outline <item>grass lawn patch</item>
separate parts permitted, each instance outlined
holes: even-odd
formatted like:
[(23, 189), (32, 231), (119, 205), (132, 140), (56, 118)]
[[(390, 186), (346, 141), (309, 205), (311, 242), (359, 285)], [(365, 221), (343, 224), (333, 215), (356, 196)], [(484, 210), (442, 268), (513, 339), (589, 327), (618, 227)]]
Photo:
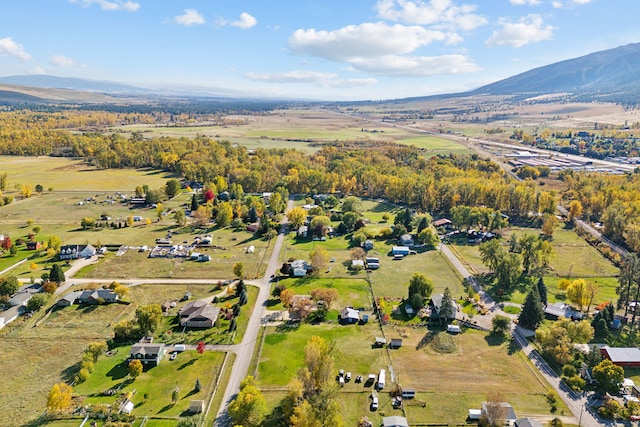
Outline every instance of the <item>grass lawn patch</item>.
[[(132, 414), (138, 416), (151, 416), (176, 417), (186, 415), (190, 400), (208, 400), (210, 396), (224, 357), (223, 353), (206, 351), (201, 355), (195, 351), (181, 352), (175, 360), (170, 361), (167, 354), (158, 366), (145, 369), (143, 373), (133, 381), (127, 378), (126, 358), (128, 357), (130, 346), (118, 347), (116, 356), (100, 358), (96, 364), (95, 369), (87, 381), (74, 387), (75, 393), (86, 396), (85, 404), (113, 403), (115, 396), (101, 396), (105, 390), (119, 388), (121, 392), (135, 392), (131, 400), (135, 406)], [(177, 402), (172, 403), (172, 393), (176, 388), (180, 390)], [(197, 378), (201, 381), (202, 389), (198, 393), (194, 387)]]
[[(311, 335), (318, 335), (330, 342), (335, 342), (336, 348), (336, 376), (339, 369), (351, 372), (353, 376), (360, 375), (366, 376), (370, 373), (377, 373), (382, 368), (387, 368), (388, 360), (385, 349), (371, 348), (376, 336), (380, 333), (378, 325), (372, 322), (364, 325), (338, 325), (334, 323), (325, 323), (316, 325), (302, 324), (297, 328), (287, 331), (280, 329), (269, 327), (262, 350), (258, 367), (258, 380), (261, 387), (278, 386), (286, 386), (297, 374), (298, 369), (303, 366), (304, 348)], [(344, 391), (358, 391), (363, 386), (352, 381), (344, 386)], [(284, 347), (288, 351), (281, 351)]]
[[(419, 422), (456, 424), (465, 422), (468, 408), (478, 408), (490, 392), (495, 391), (503, 393), (514, 407), (517, 414), (522, 413), (548, 415), (550, 408), (544, 397), (548, 386), (520, 350), (514, 351), (508, 341), (500, 342), (489, 340), (487, 333), (468, 329), (461, 334), (451, 337), (455, 342), (457, 350), (450, 354), (438, 353), (428, 345), (416, 350), (419, 343), (429, 331), (425, 329), (401, 328), (387, 326), (388, 334), (402, 336), (404, 341), (402, 348), (390, 352), (397, 380), (402, 387), (413, 388), (418, 392), (417, 400), (423, 399), (426, 403), (426, 407), (406, 406), (409, 422)], [(433, 333), (440, 332), (441, 328), (435, 327)], [(559, 410), (569, 412), (563, 405)]]
[[(368, 284), (364, 278), (355, 278), (351, 279), (347, 278), (320, 278), (316, 279), (308, 277), (309, 278), (287, 278), (278, 282), (284, 285), (298, 295), (308, 295), (311, 290), (318, 288), (334, 288), (338, 293), (338, 299), (333, 303), (332, 308), (341, 308), (346, 306), (361, 307), (371, 307), (372, 305)], [(269, 310), (283, 310), (284, 308), (280, 302), (274, 299), (275, 305), (271, 306)]]
[(508, 314), (514, 314), (512, 315), (518, 314), (521, 312), (521, 308), (516, 306), (510, 305), (508, 305), (503, 308), (503, 311)]

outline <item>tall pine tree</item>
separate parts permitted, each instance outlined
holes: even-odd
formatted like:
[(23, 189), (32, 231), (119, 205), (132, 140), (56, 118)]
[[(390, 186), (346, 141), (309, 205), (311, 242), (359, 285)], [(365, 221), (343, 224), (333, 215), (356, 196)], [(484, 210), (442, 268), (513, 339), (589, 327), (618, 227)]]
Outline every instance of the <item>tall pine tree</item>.
[(537, 286), (532, 286), (528, 294), (527, 295), (518, 320), (519, 325), (530, 330), (536, 330), (544, 318), (544, 313)]
[(547, 289), (543, 279), (542, 276), (540, 276), (537, 283), (537, 287), (540, 298), (541, 304), (546, 307), (548, 301), (547, 300)]

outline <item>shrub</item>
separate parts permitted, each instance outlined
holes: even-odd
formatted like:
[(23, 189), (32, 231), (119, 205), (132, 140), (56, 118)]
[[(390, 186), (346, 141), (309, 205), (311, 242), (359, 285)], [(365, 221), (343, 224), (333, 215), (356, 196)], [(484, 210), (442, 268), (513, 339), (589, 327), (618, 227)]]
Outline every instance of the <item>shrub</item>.
[(434, 350), (440, 353), (452, 353), (457, 351), (457, 346), (455, 340), (453, 336), (445, 332), (439, 332), (434, 338), (431, 342), (431, 345)]

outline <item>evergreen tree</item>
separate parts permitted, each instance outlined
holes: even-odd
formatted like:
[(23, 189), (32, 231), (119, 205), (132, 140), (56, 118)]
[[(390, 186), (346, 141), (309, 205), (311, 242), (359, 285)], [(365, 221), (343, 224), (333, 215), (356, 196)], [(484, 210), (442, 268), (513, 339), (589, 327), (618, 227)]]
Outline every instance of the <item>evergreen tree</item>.
[(60, 284), (66, 280), (64, 273), (61, 268), (60, 264), (54, 264), (52, 267), (49, 277), (50, 281)]
[(199, 206), (199, 202), (196, 194), (193, 194), (191, 200), (191, 205), (190, 207), (192, 212), (198, 211), (197, 210)]
[(537, 283), (537, 287), (540, 298), (541, 304), (546, 307), (548, 301), (547, 298), (547, 289), (543, 279), (542, 276), (540, 276)]
[(249, 209), (248, 216), (248, 222), (250, 223), (254, 223), (258, 221), (258, 215), (255, 206), (253, 206)]
[(454, 319), (456, 314), (455, 311), (455, 307), (453, 299), (450, 290), (447, 286), (444, 291), (439, 312), (440, 321), (448, 322), (450, 320)]
[(518, 319), (519, 325), (527, 329), (536, 330), (544, 318), (544, 313), (537, 287), (532, 285), (531, 289), (527, 295)]
[(419, 233), (428, 227), (428, 221), (426, 217), (424, 216), (423, 216), (420, 221), (417, 228), (417, 232)]

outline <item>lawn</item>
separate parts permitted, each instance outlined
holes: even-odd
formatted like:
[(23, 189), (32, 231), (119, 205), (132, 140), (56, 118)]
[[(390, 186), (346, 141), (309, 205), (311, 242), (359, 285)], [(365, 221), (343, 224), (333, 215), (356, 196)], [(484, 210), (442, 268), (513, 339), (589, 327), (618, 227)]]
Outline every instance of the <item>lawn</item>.
[[(397, 381), (404, 387), (414, 388), (418, 393), (416, 400), (426, 400), (426, 407), (406, 406), (409, 422), (446, 423), (450, 424), (464, 423), (469, 408), (479, 408), (482, 401), (486, 400), (488, 393), (501, 392), (513, 406), (517, 414), (549, 414), (550, 408), (544, 396), (548, 390), (548, 386), (520, 350), (513, 352), (509, 342), (501, 342), (480, 331), (468, 330), (454, 338), (458, 350), (452, 354), (437, 353), (430, 345), (417, 349), (421, 340), (428, 331), (424, 329), (405, 328), (389, 326), (385, 328), (388, 334), (403, 337), (403, 346), (399, 349), (391, 352), (392, 359)], [(565, 408), (560, 406), (559, 411), (570, 412)], [(435, 333), (442, 329), (434, 328)]]
[[(132, 399), (135, 406), (132, 414), (138, 416), (152, 416), (173, 417), (184, 416), (191, 400), (204, 400), (208, 402), (225, 354), (217, 352), (206, 352), (201, 355), (194, 351), (181, 352), (172, 362), (167, 355), (158, 366), (149, 368), (133, 381), (127, 377), (126, 358), (129, 353), (130, 346), (117, 347), (118, 353), (111, 357), (103, 357), (98, 360), (94, 371), (86, 382), (77, 385), (74, 389), (75, 393), (86, 397), (85, 404), (112, 404), (116, 397), (101, 395), (105, 390), (118, 388), (122, 392), (134, 392)], [(174, 405), (171, 400), (172, 391), (179, 388), (179, 399)], [(201, 381), (202, 388), (198, 393), (194, 387), (197, 378)]]
[[(287, 278), (278, 282), (284, 284), (287, 288), (292, 290), (296, 295), (305, 295), (309, 294), (311, 290), (318, 288), (334, 288), (338, 293), (338, 298), (333, 304), (332, 308), (337, 309), (347, 306), (360, 307), (372, 307), (372, 303), (368, 283), (364, 278), (322, 278), (318, 279), (308, 278)], [(284, 309), (279, 300), (271, 299), (272, 305), (268, 308), (271, 310), (280, 310)]]
[[(42, 316), (35, 316), (31, 319), (15, 321), (0, 331), (0, 372), (12, 372), (5, 380), (5, 387), (0, 390), (0, 399), (3, 403), (4, 410), (0, 416), (0, 425), (11, 425), (10, 421), (20, 417), (27, 420), (34, 419), (41, 414), (45, 407), (47, 393), (53, 384), (63, 381), (71, 381), (77, 372), (77, 366), (84, 351), (91, 342), (109, 340), (113, 335), (110, 326), (121, 320), (133, 318), (136, 308), (142, 305), (180, 299), (187, 291), (192, 293), (194, 299), (212, 296), (220, 292), (215, 286), (199, 285), (154, 285), (131, 286), (127, 299), (133, 302), (129, 305), (115, 304), (85, 307), (73, 306), (54, 311), (41, 321)], [(206, 343), (228, 342), (227, 325), (226, 319), (220, 327), (202, 331), (188, 330), (183, 333), (180, 327), (170, 334), (159, 332), (159, 336), (166, 338), (168, 343), (195, 343), (202, 339), (210, 338)], [(243, 307), (238, 324), (237, 341), (241, 338), (257, 294), (257, 288), (248, 287), (249, 304)], [(163, 329), (171, 326), (177, 312), (186, 302), (180, 302), (165, 319)], [(204, 382), (209, 377), (203, 374), (200, 379)], [(191, 389), (186, 386), (181, 386), (186, 393)], [(233, 303), (238, 299), (233, 299), (226, 302)], [(179, 357), (178, 361), (190, 361)], [(117, 354), (122, 356), (122, 350)]]
[(474, 153), (474, 151), (457, 142), (447, 139), (434, 136), (421, 136), (417, 137), (412, 137), (404, 138), (397, 141), (399, 143), (408, 145), (412, 145), (424, 150), (424, 154), (429, 156), (440, 155), (458, 154), (459, 155), (469, 155)]

